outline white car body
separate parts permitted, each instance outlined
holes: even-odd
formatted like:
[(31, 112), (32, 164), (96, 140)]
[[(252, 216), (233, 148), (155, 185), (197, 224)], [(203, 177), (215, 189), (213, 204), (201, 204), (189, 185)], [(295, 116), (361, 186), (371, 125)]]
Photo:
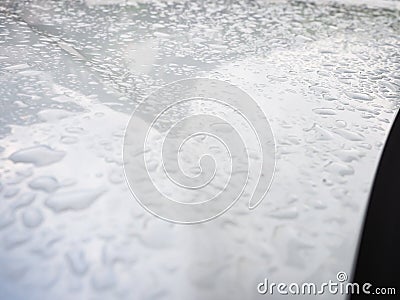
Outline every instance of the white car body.
[[(50, 2), (35, 0), (24, 3), (9, 1), (0, 3), (0, 299), (22, 299), (262, 299), (268, 296), (257, 293), (257, 285), (266, 278), (277, 283), (325, 282), (336, 279), (338, 271), (351, 276), (362, 224), (374, 176), (385, 141), (398, 108), (400, 84), (400, 48), (399, 3), (382, 0), (362, 7), (352, 3), (264, 1), (240, 4), (232, 1), (207, 3), (162, 1), (124, 1)], [(122, 153), (124, 130), (135, 107), (149, 93), (170, 82), (191, 77), (205, 77), (227, 81), (241, 88), (257, 102), (269, 120), (276, 141), (276, 170), (269, 192), (258, 208), (250, 212), (241, 200), (229, 211), (212, 221), (196, 225), (173, 224), (156, 218), (141, 207), (130, 193), (123, 174)], [(325, 299), (345, 299), (345, 294), (322, 294)], [(268, 299), (281, 298), (278, 293)]]

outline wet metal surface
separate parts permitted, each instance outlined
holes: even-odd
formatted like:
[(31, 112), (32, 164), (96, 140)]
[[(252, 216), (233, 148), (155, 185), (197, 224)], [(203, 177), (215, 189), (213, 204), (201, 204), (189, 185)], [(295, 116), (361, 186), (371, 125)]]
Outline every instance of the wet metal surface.
[[(374, 174), (383, 145), (399, 104), (400, 76), (400, 35), (399, 10), (389, 1), (379, 1), (369, 6), (353, 6), (349, 0), (343, 4), (272, 1), (165, 1), (155, 2), (139, 1), (4, 1), (0, 6), (0, 299), (258, 299), (256, 285), (267, 277), (276, 282), (324, 282), (335, 278), (339, 270), (350, 274), (361, 223)], [(208, 223), (191, 226), (172, 224), (156, 218), (143, 209), (130, 193), (123, 174), (122, 153), (124, 132), (134, 108), (151, 92), (170, 82), (191, 77), (205, 77), (227, 81), (241, 88), (255, 100), (268, 118), (276, 141), (276, 170), (270, 190), (262, 204), (250, 213), (245, 201), (240, 202), (222, 216)], [(324, 297), (343, 299), (343, 294)], [(189, 109), (183, 109), (180, 116), (185, 117)]]

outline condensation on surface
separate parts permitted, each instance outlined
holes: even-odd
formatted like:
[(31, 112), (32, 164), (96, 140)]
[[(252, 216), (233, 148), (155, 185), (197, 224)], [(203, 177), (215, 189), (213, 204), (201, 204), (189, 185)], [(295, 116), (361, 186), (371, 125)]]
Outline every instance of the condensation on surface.
[[(258, 299), (256, 287), (265, 277), (274, 282), (325, 282), (335, 279), (339, 270), (350, 274), (361, 223), (377, 163), (399, 103), (400, 77), (400, 35), (399, 12), (391, 1), (379, 1), (370, 6), (353, 6), (349, 0), (345, 4), (274, 1), (85, 1), (4, 1), (0, 6), (0, 299)], [(166, 83), (190, 77), (206, 77), (225, 80), (238, 86), (255, 99), (269, 119), (277, 144), (277, 161), (275, 177), (266, 199), (256, 210), (249, 212), (244, 202), (240, 202), (224, 215), (210, 222), (194, 226), (174, 225), (153, 217), (134, 200), (125, 182), (122, 166), (122, 150), (124, 131), (134, 107), (148, 94)], [(345, 298), (341, 295), (324, 295), (328, 298)], [(187, 110), (175, 114), (185, 115)]]

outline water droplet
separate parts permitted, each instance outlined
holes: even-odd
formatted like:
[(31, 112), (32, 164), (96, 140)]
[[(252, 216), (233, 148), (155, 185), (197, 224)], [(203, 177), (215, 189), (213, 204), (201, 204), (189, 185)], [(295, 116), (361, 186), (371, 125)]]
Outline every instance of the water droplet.
[(39, 209), (35, 208), (28, 208), (23, 212), (22, 217), (24, 225), (29, 228), (33, 228), (37, 227), (41, 224), (43, 220), (43, 216)]
[(369, 95), (364, 93), (352, 92), (346, 92), (346, 95), (350, 98), (358, 100), (369, 101), (373, 100), (371, 99), (373, 98)]
[(353, 141), (362, 141), (365, 139), (363, 135), (359, 133), (350, 131), (342, 128), (337, 128), (339, 129), (335, 129), (332, 131), (339, 135), (348, 140)]
[(298, 211), (297, 207), (293, 206), (286, 208), (281, 208), (271, 212), (268, 215), (275, 218), (282, 219), (294, 219), (298, 217)]
[(48, 109), (40, 111), (38, 114), (37, 114), (40, 120), (44, 121), (45, 122), (55, 122), (68, 117), (72, 115), (73, 114), (69, 112), (64, 110), (58, 109)]
[(19, 193), (20, 189), (17, 187), (8, 187), (4, 188), (3, 194), (4, 198), (11, 198), (15, 196), (15, 195)]
[(23, 149), (13, 153), (9, 158), (14, 162), (19, 163), (31, 163), (37, 166), (44, 166), (52, 164), (61, 160), (65, 155), (65, 151), (58, 151), (44, 145), (40, 145), (32, 147)]
[(317, 114), (324, 115), (336, 115), (336, 114), (335, 110), (327, 108), (315, 108), (317, 109), (313, 109), (313, 112)]
[(57, 189), (59, 188), (59, 184), (56, 178), (49, 176), (40, 176), (42, 177), (38, 177), (33, 180), (28, 184), (30, 188), (37, 190), (41, 190), (49, 193), (53, 192)]
[(104, 193), (104, 189), (95, 189), (91, 190), (78, 190), (65, 192), (65, 191), (61, 192), (57, 192), (49, 197), (44, 203), (55, 212), (61, 212), (67, 210), (81, 210), (89, 207), (92, 203), (96, 201), (98, 197)]
[(26, 193), (21, 194), (16, 200), (11, 203), (10, 204), (10, 209), (15, 210), (16, 210), (22, 207), (30, 205), (35, 199), (36, 195), (33, 193), (26, 192)]

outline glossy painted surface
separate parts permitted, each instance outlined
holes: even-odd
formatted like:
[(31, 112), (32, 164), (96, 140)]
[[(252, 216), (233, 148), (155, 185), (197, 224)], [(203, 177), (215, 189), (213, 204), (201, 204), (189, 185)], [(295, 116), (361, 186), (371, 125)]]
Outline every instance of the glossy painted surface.
[[(254, 299), (266, 297), (257, 295), (256, 286), (266, 277), (275, 282), (322, 282), (335, 279), (339, 270), (350, 274), (367, 199), (380, 154), (399, 103), (400, 75), (400, 31), (398, 6), (389, 1), (377, 2), (368, 7), (342, 4), (266, 1), (245, 3), (241, 1), (178, 2), (72, 1), (4, 1), (0, 6), (0, 299)], [(122, 169), (122, 150), (124, 130), (135, 107), (148, 94), (166, 83), (192, 77), (205, 77), (229, 81), (247, 92), (264, 111), (270, 122), (277, 145), (276, 174), (266, 199), (255, 211), (249, 212), (244, 202), (239, 203), (224, 215), (208, 223), (192, 226), (175, 225), (155, 218), (140, 207), (129, 191)], [(344, 298), (344, 295), (327, 295), (326, 298)]]

